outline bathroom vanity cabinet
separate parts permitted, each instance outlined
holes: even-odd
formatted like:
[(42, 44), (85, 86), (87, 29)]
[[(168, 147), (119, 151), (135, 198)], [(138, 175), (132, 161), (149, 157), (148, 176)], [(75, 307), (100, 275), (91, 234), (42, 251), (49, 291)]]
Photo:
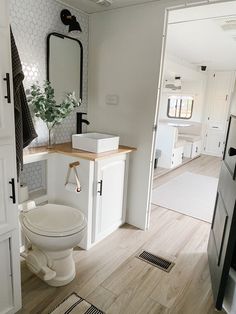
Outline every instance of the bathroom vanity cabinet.
[[(126, 196), (128, 176), (128, 172), (129, 154), (135, 149), (126, 147), (121, 147), (117, 150), (99, 154), (90, 153), (71, 149), (71, 144), (67, 143), (68, 144), (56, 145), (54, 150), (47, 153), (43, 152), (37, 155), (37, 148), (34, 153), (25, 158), (26, 162), (37, 161), (41, 158), (47, 161), (47, 199), (49, 203), (53, 203), (65, 205), (77, 208), (85, 214), (87, 221), (87, 232), (86, 236), (80, 244), (81, 248), (88, 249), (101, 240), (110, 234), (125, 222), (126, 212)], [(69, 165), (75, 162), (81, 163), (76, 168), (79, 178), (81, 186), (81, 192), (69, 191), (64, 187)], [(72, 170), (69, 182), (75, 184), (75, 178)]]

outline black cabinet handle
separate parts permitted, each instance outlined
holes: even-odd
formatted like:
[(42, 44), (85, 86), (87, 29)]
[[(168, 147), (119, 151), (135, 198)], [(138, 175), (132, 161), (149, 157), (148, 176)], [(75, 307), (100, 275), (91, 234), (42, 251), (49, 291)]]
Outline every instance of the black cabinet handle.
[(5, 99), (7, 99), (7, 102), (10, 103), (11, 103), (11, 95), (10, 80), (10, 74), (8, 73), (6, 73), (6, 77), (2, 80), (6, 81), (7, 87), (7, 96), (5, 96)]
[(98, 192), (99, 195), (102, 196), (103, 188), (103, 180), (101, 180), (97, 183), (100, 185), (100, 188)]
[(15, 180), (13, 177), (10, 182), (9, 180), (9, 184), (11, 184), (12, 188), (12, 195), (10, 197), (12, 200), (14, 205), (16, 203), (16, 199), (15, 188)]
[(236, 148), (230, 147), (228, 152), (229, 156), (235, 156), (236, 154)]

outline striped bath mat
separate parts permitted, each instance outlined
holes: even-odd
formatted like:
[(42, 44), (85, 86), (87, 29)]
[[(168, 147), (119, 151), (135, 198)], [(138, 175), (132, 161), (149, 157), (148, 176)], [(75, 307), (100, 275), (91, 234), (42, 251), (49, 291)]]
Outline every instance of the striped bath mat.
[(75, 292), (70, 295), (51, 312), (51, 314), (100, 314), (105, 314), (104, 312), (98, 309), (94, 306), (79, 296), (78, 296)]

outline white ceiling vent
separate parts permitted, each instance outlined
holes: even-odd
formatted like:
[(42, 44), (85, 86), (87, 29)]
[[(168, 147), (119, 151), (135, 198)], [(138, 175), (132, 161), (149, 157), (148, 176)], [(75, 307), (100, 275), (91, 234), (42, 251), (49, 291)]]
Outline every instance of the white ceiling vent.
[(111, 5), (112, 4), (112, 0), (89, 0), (93, 2), (94, 2), (99, 5), (103, 7), (107, 7)]

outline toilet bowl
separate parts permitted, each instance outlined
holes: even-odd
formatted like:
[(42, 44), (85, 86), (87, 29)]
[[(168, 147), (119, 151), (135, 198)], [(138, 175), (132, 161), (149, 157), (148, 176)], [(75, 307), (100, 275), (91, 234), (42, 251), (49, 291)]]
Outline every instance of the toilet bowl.
[(79, 244), (85, 234), (87, 224), (84, 214), (78, 210), (67, 206), (52, 204), (48, 204), (46, 205), (32, 208), (27, 211), (22, 211), (20, 214), (20, 223), (24, 234), (28, 241), (26, 250), (23, 255), (25, 257), (26, 263), (29, 269), (49, 285), (54, 286), (62, 286), (67, 284), (73, 280), (75, 276), (75, 263), (72, 256), (73, 248)]

